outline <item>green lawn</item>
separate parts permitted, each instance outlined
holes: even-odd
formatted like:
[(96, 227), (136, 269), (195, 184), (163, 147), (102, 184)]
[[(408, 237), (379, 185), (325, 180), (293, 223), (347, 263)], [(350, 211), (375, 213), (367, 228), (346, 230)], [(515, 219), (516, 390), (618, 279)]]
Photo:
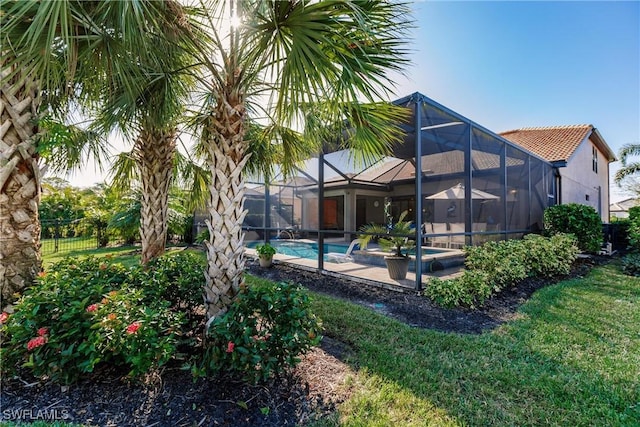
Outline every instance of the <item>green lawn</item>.
[(136, 249), (134, 246), (123, 246), (96, 248), (96, 237), (76, 237), (69, 238), (58, 239), (57, 248), (55, 247), (56, 243), (55, 239), (45, 239), (41, 240), (41, 252), (43, 255), (43, 264), (45, 269), (50, 265), (66, 257), (70, 256), (74, 257), (99, 256), (111, 255), (128, 266), (136, 262), (132, 257), (126, 256)]
[[(323, 321), (326, 336), (345, 342), (352, 348), (347, 363), (357, 372), (348, 381), (353, 393), (350, 399), (338, 407), (337, 415), (316, 425), (379, 426), (423, 426), (427, 425), (514, 426), (536, 425), (553, 426), (640, 426), (640, 279), (623, 276), (615, 265), (597, 268), (585, 278), (570, 280), (540, 290), (522, 308), (520, 318), (491, 332), (476, 336), (459, 335), (412, 328), (360, 306), (314, 293), (314, 310)], [(139, 262), (128, 247), (121, 252), (114, 250), (110, 253), (128, 263)]]
[(355, 391), (352, 397), (338, 409), (340, 424), (358, 426), (431, 425), (510, 426), (540, 425), (577, 426), (640, 426), (640, 279), (624, 276), (613, 265), (596, 269), (586, 278), (567, 281), (541, 290), (521, 309), (522, 317), (492, 332), (477, 336), (465, 336), (412, 328), (377, 314), (368, 309), (316, 294), (314, 310), (323, 319), (326, 335), (348, 343), (353, 348), (353, 357), (347, 362), (358, 371), (352, 386)]

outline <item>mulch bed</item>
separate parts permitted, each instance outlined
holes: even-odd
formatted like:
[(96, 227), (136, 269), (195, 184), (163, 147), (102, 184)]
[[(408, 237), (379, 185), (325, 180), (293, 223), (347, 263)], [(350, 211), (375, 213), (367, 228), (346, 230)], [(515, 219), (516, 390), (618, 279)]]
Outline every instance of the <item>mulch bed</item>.
[[(128, 381), (123, 373), (106, 368), (69, 387), (27, 377), (2, 378), (0, 421), (62, 420), (96, 426), (291, 426), (330, 416), (338, 404), (348, 398), (350, 392), (343, 384), (351, 369), (339, 360), (346, 348), (340, 341), (325, 337), (321, 346), (307, 354), (299, 366), (289, 374), (264, 385), (253, 386), (228, 380), (193, 380), (190, 372), (181, 370), (179, 366), (169, 366), (148, 376), (141, 381)], [(442, 309), (417, 293), (402, 293), (295, 269), (283, 264), (277, 264), (268, 269), (260, 268), (255, 261), (248, 259), (247, 270), (252, 274), (278, 281), (296, 281), (311, 290), (360, 304), (415, 327), (467, 334), (478, 334), (492, 329), (516, 316), (518, 307), (538, 289), (558, 280), (527, 280), (515, 289), (505, 291), (489, 300), (483, 308), (477, 310), (459, 309)], [(589, 258), (579, 260), (570, 276), (579, 277), (587, 273), (593, 265), (609, 261), (604, 258)]]
[(443, 309), (417, 292), (399, 292), (356, 282), (292, 268), (286, 264), (276, 264), (270, 269), (260, 268), (255, 261), (247, 261), (247, 269), (251, 274), (277, 281), (294, 281), (313, 291), (329, 295), (369, 307), (380, 313), (396, 319), (411, 326), (442, 331), (469, 334), (477, 334), (493, 329), (516, 316), (518, 307), (524, 303), (536, 290), (569, 277), (582, 277), (595, 265), (609, 262), (612, 258), (591, 256), (577, 260), (569, 276), (525, 280), (515, 288), (505, 290), (485, 302), (483, 307), (476, 309)]

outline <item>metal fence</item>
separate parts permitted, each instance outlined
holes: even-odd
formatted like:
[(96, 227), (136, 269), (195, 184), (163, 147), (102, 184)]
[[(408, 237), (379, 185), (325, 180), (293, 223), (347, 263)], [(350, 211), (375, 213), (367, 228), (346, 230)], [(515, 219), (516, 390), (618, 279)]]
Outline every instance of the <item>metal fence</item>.
[(100, 248), (115, 244), (118, 245), (123, 243), (122, 239), (108, 232), (106, 224), (91, 221), (85, 218), (80, 219), (67, 219), (45, 220), (41, 221), (41, 251), (42, 255), (46, 255), (56, 253), (68, 253), (71, 255), (76, 251), (81, 251)]

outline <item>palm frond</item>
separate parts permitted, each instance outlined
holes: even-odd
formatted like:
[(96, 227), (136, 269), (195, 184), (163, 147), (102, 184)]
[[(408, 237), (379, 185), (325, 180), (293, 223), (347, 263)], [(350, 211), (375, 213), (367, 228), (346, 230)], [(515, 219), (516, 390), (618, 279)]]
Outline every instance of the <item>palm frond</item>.
[(139, 171), (136, 162), (133, 150), (128, 152), (122, 152), (116, 156), (111, 168), (109, 176), (110, 180), (110, 188), (116, 192), (122, 194), (130, 192), (139, 180)]
[(40, 132), (37, 136), (37, 146), (39, 154), (46, 159), (47, 164), (55, 173), (66, 172), (84, 167), (92, 157), (98, 165), (102, 170), (102, 163), (109, 155), (109, 144), (103, 136), (89, 129), (84, 129), (77, 125), (70, 124), (66, 125), (48, 115), (39, 121)]
[(614, 177), (614, 180), (619, 187), (623, 180), (628, 177), (639, 174), (640, 172), (640, 162), (634, 162), (632, 163), (628, 163), (617, 171)]
[(640, 156), (640, 144), (626, 144), (621, 147), (618, 156), (621, 162), (622, 166), (627, 166), (628, 159), (632, 156)]

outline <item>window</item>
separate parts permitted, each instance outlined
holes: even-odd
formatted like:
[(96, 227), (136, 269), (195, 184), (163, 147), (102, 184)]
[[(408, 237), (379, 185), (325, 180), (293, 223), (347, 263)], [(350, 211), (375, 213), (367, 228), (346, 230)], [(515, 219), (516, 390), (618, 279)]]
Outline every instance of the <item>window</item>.
[(598, 155), (597, 157), (598, 151), (597, 149), (594, 145), (592, 148), (592, 169), (596, 174), (598, 171)]

